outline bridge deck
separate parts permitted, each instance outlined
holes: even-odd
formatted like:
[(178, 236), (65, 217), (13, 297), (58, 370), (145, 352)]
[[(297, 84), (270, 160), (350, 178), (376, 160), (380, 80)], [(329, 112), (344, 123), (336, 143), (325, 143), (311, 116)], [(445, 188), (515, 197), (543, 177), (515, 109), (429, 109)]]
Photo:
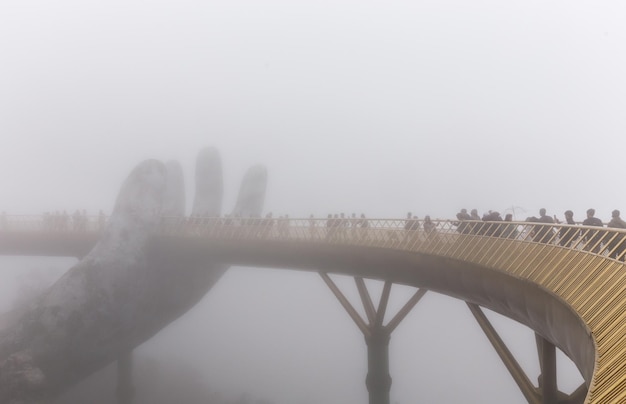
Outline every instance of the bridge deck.
[[(587, 403), (613, 403), (626, 401), (626, 269), (623, 260), (626, 232), (590, 227), (498, 222), (467, 222), (461, 226), (449, 221), (438, 221), (426, 232), (422, 221), (417, 230), (405, 230), (405, 220), (370, 219), (366, 222), (351, 220), (329, 223), (324, 220), (298, 219), (282, 220), (250, 219), (225, 223), (219, 219), (194, 220), (166, 218), (154, 238), (155, 251), (164, 255), (174, 253), (205, 254), (235, 264), (288, 267), (350, 273), (428, 288), (490, 308), (526, 324), (565, 352), (579, 368), (588, 386)], [(17, 222), (5, 221), (0, 228), (0, 254), (83, 256), (99, 238), (97, 226), (81, 229), (47, 228), (42, 221), (26, 220)]]

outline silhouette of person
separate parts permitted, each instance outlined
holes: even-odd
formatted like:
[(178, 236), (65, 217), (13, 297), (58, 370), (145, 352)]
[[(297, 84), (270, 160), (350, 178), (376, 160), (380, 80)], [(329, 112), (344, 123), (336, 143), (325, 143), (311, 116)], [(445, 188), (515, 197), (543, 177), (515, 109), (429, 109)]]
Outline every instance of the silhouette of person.
[[(559, 237), (559, 244), (565, 247), (569, 247), (572, 242), (578, 238), (580, 231), (577, 229), (570, 227), (560, 227), (558, 231)], [(565, 218), (565, 222), (564, 224), (572, 226), (576, 224), (573, 217), (573, 211), (567, 209), (564, 213)], [(555, 217), (555, 222), (561, 225), (561, 222)]]
[[(609, 243), (609, 250), (610, 248), (609, 257), (623, 261), (625, 261), (624, 252), (626, 249), (626, 234), (621, 232), (615, 234), (612, 239)], [(626, 222), (620, 218), (620, 210), (612, 210), (612, 218), (607, 225), (609, 228), (626, 229)]]
[[(500, 224), (495, 223), (487, 223), (482, 225), (480, 233), (488, 236), (492, 236), (499, 237), (501, 232)], [(499, 212), (495, 211), (490, 211), (484, 215), (482, 219), (485, 222), (495, 222), (502, 221), (502, 219)]]
[(330, 230), (330, 239), (333, 240), (337, 238), (340, 225), (341, 225), (341, 221), (338, 214), (334, 214), (334, 215), (331, 222)]
[(427, 236), (428, 237), (435, 233), (436, 233), (436, 224), (432, 222), (432, 221), (429, 215), (426, 215), (424, 219), (424, 223), (423, 224), (424, 230)]
[(367, 228), (369, 227), (369, 223), (365, 215), (366, 214), (361, 214), (359, 222), (359, 228), (360, 226), (359, 232), (359, 236), (362, 240), (363, 239), (367, 238), (367, 232), (368, 232)]
[(457, 227), (458, 232), (463, 234), (467, 234), (470, 230), (469, 223), (467, 223), (468, 220), (472, 220), (470, 214), (468, 214), (466, 209), (461, 209), (461, 210), (456, 216), (458, 221), (454, 223)]
[(404, 229), (407, 231), (411, 230), (412, 226), (412, 214), (413, 213), (409, 212), (407, 213), (407, 217), (405, 221)]
[(352, 237), (356, 237), (357, 235), (357, 227), (360, 221), (357, 217), (356, 213), (352, 213), (350, 219), (349, 218), (350, 236)]
[(415, 240), (416, 233), (419, 228), (419, 222), (417, 216), (411, 214), (411, 212), (407, 212), (407, 218), (405, 221), (405, 227), (404, 225), (405, 232), (404, 241), (411, 241)]
[[(584, 234), (583, 236), (586, 243), (584, 247), (585, 250), (590, 251), (597, 254), (600, 250), (602, 245), (602, 233), (592, 230), (588, 229), (584, 230)], [(585, 226), (603, 227), (603, 223), (600, 219), (595, 217), (595, 209), (590, 209), (586, 210), (587, 218), (581, 223)]]
[(533, 231), (533, 241), (543, 243), (549, 243), (554, 235), (553, 227), (545, 225), (554, 223), (553, 218), (547, 215), (545, 208), (541, 208), (539, 212), (541, 217), (537, 218), (532, 218), (535, 220), (529, 220), (536, 223), (541, 223), (543, 224), (534, 226)]
[(340, 213), (340, 219), (338, 223), (339, 227), (339, 234), (341, 239), (345, 239), (347, 234), (347, 228), (350, 226), (349, 221), (346, 217), (344, 213)]
[(262, 225), (261, 236), (263, 237), (267, 237), (271, 233), (274, 222), (273, 216), (272, 212), (268, 212), (265, 216), (265, 218), (261, 221)]
[(365, 228), (369, 227), (368, 221), (365, 215), (366, 214), (361, 214), (360, 219), (360, 227)]
[[(472, 234), (477, 234), (482, 226), (480, 223), (471, 223), (469, 227), (469, 232), (474, 233)], [(470, 219), (473, 221), (480, 221), (481, 219), (476, 208), (471, 210)]]
[(332, 214), (328, 214), (327, 216), (326, 223), (326, 239), (328, 239), (332, 238), (333, 234), (334, 220)]
[[(503, 225), (502, 237), (513, 239), (516, 239), (518, 235), (517, 225), (513, 224), (508, 224), (504, 226)], [(505, 215), (505, 217), (504, 221), (507, 222), (512, 222), (513, 216), (510, 212), (509, 213)]]
[(430, 245), (437, 242), (439, 238), (437, 232), (436, 223), (434, 223), (429, 215), (426, 215), (424, 218), (423, 226), (426, 239), (426, 242)]

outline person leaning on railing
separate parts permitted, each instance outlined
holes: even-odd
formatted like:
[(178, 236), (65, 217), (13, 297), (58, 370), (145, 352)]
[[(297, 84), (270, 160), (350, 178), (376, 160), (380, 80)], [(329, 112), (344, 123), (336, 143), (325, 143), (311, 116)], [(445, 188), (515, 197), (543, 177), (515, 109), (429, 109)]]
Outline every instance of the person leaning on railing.
[(360, 221), (357, 217), (356, 213), (352, 213), (350, 219), (349, 218), (350, 236), (352, 238), (354, 238), (358, 237), (357, 234), (358, 225)]
[[(411, 212), (408, 212), (405, 220), (404, 221), (404, 232), (402, 238), (403, 238), (403, 242), (407, 242), (411, 239), (412, 239), (411, 235), (414, 233), (413, 230), (415, 227), (415, 221)], [(389, 234), (392, 238), (396, 239), (396, 235), (394, 232), (390, 232)], [(419, 223), (418, 221), (418, 225), (419, 227)]]
[(262, 229), (260, 233), (262, 237), (267, 237), (271, 233), (273, 225), (274, 225), (274, 221), (272, 212), (268, 212), (261, 222)]
[[(518, 236), (517, 224), (504, 224), (502, 229), (502, 233), (501, 236), (505, 238), (516, 239)], [(510, 212), (509, 213), (505, 215), (505, 217), (504, 221), (507, 222), (512, 222), (513, 216)]]
[(316, 222), (315, 218), (313, 214), (311, 214), (308, 221), (309, 223), (309, 234), (311, 239), (314, 239), (315, 235)]
[(433, 223), (429, 215), (426, 215), (424, 219), (423, 227), (427, 237), (435, 234), (436, 232), (436, 226), (434, 222)]
[(343, 240), (346, 240), (347, 230), (349, 226), (349, 222), (347, 218), (345, 217), (345, 213), (341, 212), (339, 217), (339, 221), (337, 223), (339, 232), (338, 233), (339, 237)]
[(369, 223), (365, 215), (366, 214), (361, 214), (358, 225), (359, 225), (359, 239), (363, 239), (367, 238), (367, 228), (369, 227)]
[(332, 214), (328, 214), (326, 221), (326, 237), (327, 239), (331, 239), (333, 236), (334, 219)]
[[(609, 243), (609, 255), (611, 258), (618, 259), (624, 262), (624, 251), (626, 251), (626, 236), (622, 233), (616, 233), (613, 237)], [(612, 218), (607, 227), (611, 228), (626, 229), (626, 222), (620, 218), (620, 210), (613, 210), (612, 214)]]
[[(559, 244), (564, 247), (570, 247), (571, 243), (577, 240), (580, 235), (580, 230), (575, 228), (563, 226), (559, 228), (558, 232), (559, 236)], [(564, 212), (565, 220), (564, 224), (571, 225), (575, 225), (576, 223), (573, 217), (573, 213), (570, 209)], [(557, 219), (554, 215), (555, 223), (559, 224), (563, 223)]]
[(336, 239), (338, 234), (338, 230), (341, 223), (338, 213), (333, 215), (329, 215), (327, 221), (327, 230), (328, 228), (327, 238), (332, 241)]
[[(501, 235), (501, 231), (500, 224), (490, 223), (484, 223), (479, 230), (479, 234), (489, 236), (498, 237)], [(488, 213), (484, 214), (482, 220), (485, 222), (501, 222), (502, 220), (500, 213), (496, 211), (489, 211)]]
[[(469, 227), (470, 233), (475, 234), (479, 233), (479, 229), (483, 226), (479, 223), (471, 223)], [(480, 221), (481, 219), (476, 208), (471, 210), (470, 219), (473, 221)]]
[[(586, 230), (584, 233), (585, 247), (584, 245), (584, 249), (598, 254), (601, 248), (603, 234), (600, 232), (592, 230)], [(595, 209), (588, 209), (586, 213), (588, 217), (581, 223), (585, 226), (590, 226), (603, 227), (603, 223), (600, 219), (595, 217)]]
[(539, 225), (535, 225), (532, 229), (532, 233), (533, 241), (546, 244), (549, 243), (554, 236), (554, 231), (552, 226), (547, 225), (554, 223), (554, 219), (546, 214), (546, 209), (542, 208), (539, 210), (540, 216), (539, 218), (533, 217), (529, 217), (526, 221), (534, 223), (539, 223)]
[(471, 227), (467, 221), (471, 220), (471, 216), (468, 214), (466, 209), (461, 209), (461, 210), (456, 216), (458, 221), (454, 222), (453, 225), (457, 226), (457, 231), (462, 234), (466, 234), (471, 232)]

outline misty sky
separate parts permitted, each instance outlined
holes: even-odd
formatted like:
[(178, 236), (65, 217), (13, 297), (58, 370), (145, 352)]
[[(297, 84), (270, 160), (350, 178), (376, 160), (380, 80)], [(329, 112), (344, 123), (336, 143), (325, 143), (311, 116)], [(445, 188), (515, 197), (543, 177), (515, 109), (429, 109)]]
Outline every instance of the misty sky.
[[(249, 165), (266, 163), (270, 179), (265, 210), (294, 217), (342, 212), (397, 218), (410, 210), (419, 216), (450, 218), (461, 208), (495, 209), (503, 213), (514, 207), (518, 220), (536, 214), (541, 206), (558, 215), (570, 208), (581, 221), (587, 208), (596, 207), (598, 217), (608, 221), (612, 209), (626, 210), (626, 192), (619, 181), (626, 128), (626, 27), (623, 23), (626, 5), (619, 1), (331, 1), (302, 2), (272, 1), (4, 1), (0, 2), (0, 210), (12, 214), (40, 214), (46, 211), (83, 209), (110, 212), (121, 182), (135, 165), (144, 158), (178, 159), (185, 169), (188, 202), (191, 206), (194, 159), (201, 146), (217, 146), (223, 154), (227, 211), (234, 204), (238, 183)], [(365, 360), (363, 339), (316, 274), (238, 268), (227, 275), (195, 310), (153, 342), (178, 340), (201, 321), (227, 330), (196, 333), (197, 338), (224, 341), (247, 324), (256, 316), (224, 316), (224, 308), (270, 312), (280, 307), (280, 293), (294, 307), (319, 306), (307, 320), (342, 327), (323, 332), (336, 351), (354, 349), (352, 368), (361, 370)], [(411, 375), (435, 374), (418, 356), (430, 352), (414, 339), (424, 335), (422, 322), (433, 321), (435, 329), (459, 333), (460, 321), (473, 321), (461, 302), (428, 295), (393, 338), (411, 346), (411, 372), (394, 368), (394, 393), (399, 403), (411, 403), (411, 394), (400, 389), (417, 386)], [(490, 353), (495, 375), (504, 373), (481, 334), (467, 342), (466, 350)], [(363, 374), (351, 375), (354, 381), (343, 381), (355, 395), (334, 402), (364, 402)], [(303, 377), (296, 382), (325, 391), (327, 379), (315, 383)], [(457, 380), (460, 385), (479, 383), (469, 369)], [(345, 377), (332, 354), (324, 365)], [(295, 330), (297, 315), (276, 315)], [(35, 264), (3, 260), (2, 266), (31, 267)], [(16, 284), (16, 274), (7, 270), (5, 285)], [(459, 319), (453, 331), (448, 319)]]
[(292, 215), (325, 214), (331, 211), (362, 211), (371, 216), (403, 215), (410, 208), (420, 216), (452, 217), (460, 207), (501, 210), (518, 205), (523, 219), (542, 207), (559, 214), (570, 207), (580, 220), (588, 207), (596, 207), (599, 216), (608, 220), (611, 209), (622, 208), (623, 193), (616, 184), (616, 169), (625, 140), (626, 68), (626, 29), (622, 24), (626, 6), (617, 1), (514, 1), (437, 1), (425, 2), (316, 2), (312, 4), (263, 1), (200, 2), (194, 1), (163, 2), (5, 1), (0, 5), (0, 132), (4, 146), (0, 152), (0, 181), (4, 187), (3, 209), (16, 213), (36, 213), (48, 209), (109, 209), (122, 178), (143, 158), (179, 159), (190, 175), (196, 153), (201, 146), (214, 145), (222, 150), (231, 199), (246, 166), (260, 161), (268, 165), (271, 180), (267, 208)]

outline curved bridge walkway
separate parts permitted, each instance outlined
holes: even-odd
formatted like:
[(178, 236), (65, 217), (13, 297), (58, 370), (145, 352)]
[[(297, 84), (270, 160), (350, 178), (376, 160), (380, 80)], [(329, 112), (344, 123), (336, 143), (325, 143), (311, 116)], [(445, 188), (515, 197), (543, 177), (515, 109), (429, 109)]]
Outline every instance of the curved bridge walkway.
[[(163, 218), (161, 227), (153, 239), (159, 248), (202, 249), (206, 254), (236, 265), (266, 266), (305, 269), (318, 272), (365, 335), (368, 346), (369, 373), (366, 382), (372, 404), (388, 403), (390, 385), (387, 349), (391, 332), (428, 289), (465, 300), (529, 403), (626, 403), (626, 269), (624, 262), (626, 231), (594, 227), (502, 222), (471, 222), (433, 221), (431, 225), (423, 222), (392, 219), (345, 220), (279, 219)], [(0, 221), (0, 254), (83, 256), (93, 247), (105, 222), (96, 218), (73, 228), (67, 223), (53, 223), (40, 217), (2, 217)], [(537, 387), (530, 381), (484, 315), (480, 307), (486, 307), (527, 325), (536, 332), (541, 373)], [(555, 348), (560, 348), (577, 366), (586, 382), (569, 396), (557, 390)], [(393, 282), (421, 288), (387, 324), (383, 325), (388, 298)], [(327, 273), (341, 273), (354, 276), (367, 318), (362, 318), (332, 281)], [(364, 277), (385, 281), (379, 305), (375, 308), (364, 282)]]

